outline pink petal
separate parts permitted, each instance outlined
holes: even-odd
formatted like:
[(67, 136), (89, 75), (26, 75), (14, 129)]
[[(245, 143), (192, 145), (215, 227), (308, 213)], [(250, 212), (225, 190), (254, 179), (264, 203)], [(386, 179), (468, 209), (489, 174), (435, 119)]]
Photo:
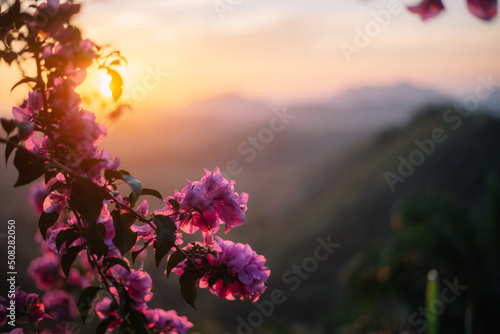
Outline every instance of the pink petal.
[(443, 4), (442, 4), (441, 0), (423, 0), (420, 4), (412, 6), (408, 6), (407, 9), (411, 12), (420, 15), (421, 19), (425, 21), (436, 16), (445, 9)]
[(488, 21), (492, 19), (496, 16), (497, 12), (497, 0), (468, 0), (467, 2), (468, 8), (471, 13), (478, 18), (482, 20)]

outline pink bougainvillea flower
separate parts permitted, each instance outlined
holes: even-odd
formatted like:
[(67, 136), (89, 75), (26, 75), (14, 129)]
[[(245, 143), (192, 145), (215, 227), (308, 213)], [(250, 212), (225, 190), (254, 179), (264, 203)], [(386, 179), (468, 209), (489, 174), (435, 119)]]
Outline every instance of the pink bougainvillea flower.
[(193, 324), (184, 316), (178, 316), (175, 310), (166, 311), (162, 309), (156, 308), (154, 309), (147, 309), (144, 313), (149, 323), (148, 327), (157, 331), (161, 333), (180, 334), (185, 334), (188, 328), (193, 327)]
[(488, 21), (494, 18), (497, 14), (497, 0), (467, 0), (467, 5), (469, 10), (473, 15), (482, 20)]
[(76, 302), (71, 294), (64, 290), (55, 289), (45, 292), (42, 299), (43, 303), (52, 317), (61, 320), (61, 318), (68, 320), (72, 320), (78, 317), (78, 312)]
[(445, 8), (441, 0), (423, 0), (420, 4), (406, 7), (411, 12), (420, 15), (421, 19), (425, 21), (436, 16), (442, 12)]
[(43, 210), (47, 213), (59, 212), (63, 210), (66, 206), (69, 193), (68, 191), (64, 191), (61, 193), (57, 192), (59, 191), (53, 190), (45, 199), (43, 205)]
[(133, 269), (129, 272), (124, 268), (120, 266), (114, 266), (111, 270), (112, 275), (117, 279), (117, 281), (123, 285), (129, 294), (131, 298), (135, 301), (135, 308), (139, 309), (143, 309), (146, 307), (146, 303), (152, 299), (153, 295), (151, 291), (152, 285), (152, 280), (149, 274), (142, 269), (136, 270)]
[[(234, 191), (234, 181), (229, 181), (224, 178), (218, 167), (212, 172), (205, 169), (205, 176), (199, 181), (192, 182), (188, 180), (188, 184), (180, 191), (174, 191), (174, 196), (170, 196), (165, 199), (166, 207), (154, 213), (158, 214), (173, 215), (174, 220), (178, 220), (178, 227), (183, 231), (187, 233), (193, 233), (200, 229), (203, 233), (206, 241), (211, 240), (211, 235), (217, 232), (221, 224), (225, 224), (225, 234), (233, 227), (241, 225), (245, 222), (245, 214), (247, 207), (248, 195), (245, 193), (239, 194)], [(177, 212), (170, 202), (174, 198), (180, 205), (180, 210)]]
[(59, 258), (52, 250), (48, 250), (43, 256), (35, 258), (30, 264), (28, 268), (28, 273), (33, 279), (37, 287), (42, 290), (47, 290), (55, 288), (60, 287), (61, 282), (60, 267), (60, 262)]
[(52, 318), (44, 312), (45, 306), (41, 303), (39, 303), (39, 298), (37, 294), (32, 293), (28, 294), (20, 289), (20, 287), (18, 286), (15, 293), (16, 311), (23, 313), (27, 315), (30, 323), (33, 323), (42, 320), (46, 318)]
[(200, 287), (208, 287), (210, 291), (221, 298), (230, 299), (234, 299), (238, 297), (241, 299), (250, 299), (255, 302), (266, 289), (265, 283), (269, 277), (270, 271), (265, 265), (266, 260), (264, 256), (258, 255), (252, 250), (248, 244), (235, 243), (231, 241), (221, 239), (220, 237), (215, 237), (217, 246), (221, 248), (216, 258), (209, 259), (212, 265), (216, 264), (226, 266), (230, 273), (235, 278), (234, 282), (226, 284), (223, 279), (218, 279), (215, 285), (209, 286), (210, 277), (203, 277), (200, 281)]

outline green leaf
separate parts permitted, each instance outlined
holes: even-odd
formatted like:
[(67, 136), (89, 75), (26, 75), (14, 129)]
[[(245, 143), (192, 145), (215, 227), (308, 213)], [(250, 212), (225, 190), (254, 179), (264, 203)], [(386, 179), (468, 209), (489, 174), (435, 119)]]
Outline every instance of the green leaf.
[(133, 202), (137, 201), (137, 200), (141, 194), (142, 190), (142, 183), (131, 175), (126, 175), (126, 174), (122, 176), (124, 179), (131, 188), (132, 190), (134, 199)]
[(72, 247), (68, 249), (67, 250), (66, 254), (63, 254), (61, 258), (61, 266), (64, 273), (67, 278), (68, 278), (69, 272), (72, 265), (79, 253), (84, 247), (85, 246), (82, 245), (78, 246)]
[(167, 263), (166, 272), (167, 278), (168, 278), (171, 271), (180, 263), (184, 260), (186, 259), (186, 255), (183, 251), (178, 250), (173, 253), (170, 256)]
[(105, 190), (88, 179), (77, 179), (72, 183), (71, 188), (70, 200), (71, 204), (76, 211), (80, 213), (86, 225), (87, 237), (92, 237), (97, 221), (103, 206), (103, 201), (106, 197)]
[(125, 216), (120, 214), (119, 210), (112, 210), (111, 214), (115, 231), (115, 236), (112, 241), (113, 243), (118, 249), (123, 256), (137, 243), (138, 232), (133, 232), (130, 228), (129, 222)]
[[(5, 156), (6, 166), (10, 156), (15, 148), (15, 147), (13, 144), (9, 143), (6, 144)], [(20, 138), (18, 136), (14, 136), (8, 139), (10, 143), (11, 142), (17, 144), (20, 142)]]
[(78, 304), (78, 310), (81, 317), (83, 323), (86, 323), (85, 322), (90, 310), (93, 308), (93, 302), (98, 292), (103, 289), (97, 286), (89, 286), (82, 290), (82, 291), (79, 296), (77, 306)]
[(36, 78), (29, 77), (25, 77), (19, 81), (11, 88), (11, 92), (18, 86), (24, 83), (34, 82), (35, 83), (37, 82)]
[(131, 258), (132, 256), (132, 262), (135, 263), (135, 260), (139, 254), (143, 251), (151, 244), (152, 240), (149, 240), (142, 248), (137, 251), (132, 252)]
[(14, 187), (21, 186), (30, 183), (38, 178), (44, 174), (45, 169), (44, 162), (36, 157), (31, 153), (23, 149), (18, 149), (15, 156), (14, 160), (14, 164), (18, 171), (19, 175)]
[(39, 219), (39, 229), (44, 240), (46, 240), (46, 235), (48, 228), (49, 228), (55, 224), (59, 217), (60, 213), (61, 212), (56, 212), (50, 213), (42, 212)]
[(106, 334), (107, 330), (109, 326), (116, 318), (113, 316), (112, 316), (108, 318), (99, 323), (99, 324), (96, 329), (95, 334)]
[(128, 263), (124, 260), (120, 258), (115, 257), (111, 257), (109, 258), (105, 258), (103, 261), (103, 265), (109, 268), (113, 267), (115, 265), (119, 265), (126, 269), (129, 273), (130, 271), (130, 267)]
[(172, 218), (167, 216), (161, 215), (157, 215), (153, 217), (153, 221), (157, 227), (156, 232), (156, 236), (155, 240), (153, 244), (155, 252), (155, 263), (158, 268), (162, 259), (171, 249), (175, 244), (177, 227), (175, 223)]
[(179, 279), (180, 287), (180, 292), (183, 299), (191, 306), (196, 309), (195, 305), (196, 295), (197, 295), (196, 284), (198, 280), (197, 273), (193, 270), (186, 269), (180, 277)]
[(90, 158), (86, 158), (81, 161), (79, 165), (85, 173), (87, 173), (98, 164), (101, 162), (107, 161), (103, 159)]
[(16, 123), (15, 120), (11, 119), (7, 119), (2, 117), (0, 120), (2, 127), (6, 132), (8, 136), (16, 127)]

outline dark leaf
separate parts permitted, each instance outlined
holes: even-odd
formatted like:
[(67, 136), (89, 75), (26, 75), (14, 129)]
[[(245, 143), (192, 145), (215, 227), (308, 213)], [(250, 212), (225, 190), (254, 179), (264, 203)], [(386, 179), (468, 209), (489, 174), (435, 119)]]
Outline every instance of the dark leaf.
[(162, 259), (170, 250), (175, 244), (177, 227), (175, 223), (172, 218), (167, 216), (161, 215), (155, 215), (153, 220), (157, 228), (156, 231), (156, 237), (153, 245), (155, 252), (155, 263), (158, 268)]
[(44, 240), (46, 240), (46, 235), (48, 228), (49, 228), (54, 225), (57, 220), (58, 219), (60, 214), (59, 212), (55, 212), (51, 213), (42, 212), (40, 217), (39, 220), (39, 229)]
[(69, 228), (64, 230), (59, 231), (56, 237), (56, 246), (58, 253), (64, 243), (65, 241), (66, 243), (66, 248), (69, 248), (74, 241), (81, 237), (79, 233), (74, 229), (73, 228)]
[(80, 163), (80, 166), (85, 173), (87, 173), (98, 164), (101, 162), (107, 161), (103, 159), (89, 158), (85, 158), (87, 159), (83, 159)]
[(77, 304), (79, 313), (83, 322), (84, 324), (89, 313), (93, 306), (93, 302), (97, 294), (102, 288), (101, 288), (97, 286), (88, 286), (80, 293)]
[(18, 137), (22, 140), (26, 140), (30, 137), (34, 130), (34, 124), (30, 122), (18, 122)]
[(119, 179), (123, 179), (123, 175), (118, 171), (110, 169), (105, 169), (104, 176), (106, 180)]
[(115, 319), (115, 318), (116, 317), (112, 316), (108, 318), (99, 323), (99, 324), (96, 329), (95, 334), (106, 334), (107, 330), (109, 326)]
[(86, 179), (78, 179), (72, 182), (70, 198), (71, 204), (76, 211), (81, 214), (86, 226), (87, 236), (90, 237), (92, 236), (103, 205), (103, 201), (106, 197), (105, 190), (91, 181)]
[(191, 306), (196, 310), (195, 303), (197, 293), (196, 285), (198, 278), (196, 272), (193, 270), (185, 270), (179, 279), (180, 287), (180, 292), (183, 299)]
[(128, 292), (123, 285), (118, 282), (114, 277), (110, 276), (106, 276), (112, 283), (115, 287), (118, 293), (119, 301), (120, 301), (119, 310), (119, 314), (123, 316), (126, 316), (130, 311), (133, 301)]
[(1, 118), (0, 120), (3, 128), (6, 132), (8, 136), (16, 127), (16, 123), (15, 120), (11, 119)]
[(167, 277), (169, 277), (170, 272), (180, 263), (184, 260), (186, 259), (186, 257), (185, 253), (179, 250), (178, 250), (173, 253), (170, 256), (167, 263), (166, 272)]
[(37, 82), (36, 78), (26, 77), (19, 81), (11, 88), (11, 92), (18, 86), (24, 83), (32, 82), (36, 83)]
[(113, 243), (118, 249), (123, 256), (135, 245), (139, 233), (133, 232), (130, 228), (129, 222), (125, 216), (120, 214), (119, 210), (113, 210), (111, 214), (115, 231), (115, 236), (112, 241)]
[(139, 254), (143, 251), (150, 245), (152, 240), (149, 240), (142, 248), (137, 251), (132, 252), (131, 258), (132, 256), (132, 262), (135, 263), (135, 260)]
[(50, 191), (50, 192), (57, 191), (63, 191), (67, 189), (67, 184), (61, 181), (57, 181), (51, 186)]
[(129, 316), (129, 320), (136, 334), (146, 334), (149, 332), (146, 330), (146, 326), (148, 323), (148, 321), (145, 315), (141, 311), (132, 308), (130, 311)]
[[(107, 255), (108, 251), (108, 248), (101, 233), (100, 233), (96, 230), (93, 234), (89, 241), (88, 245), (90, 254), (92, 254), (96, 255), (98, 261), (101, 257), (102, 257)], [(98, 224), (98, 225), (103, 226), (102, 224)]]
[(131, 188), (133, 193), (133, 198), (134, 198), (133, 202), (134, 202), (138, 199), (141, 194), (142, 190), (142, 184), (140, 181), (133, 177), (134, 176), (124, 174), (123, 177), (124, 179)]
[[(46, 170), (45, 173), (45, 177), (44, 175), (45, 180), (45, 184), (49, 184), (47, 183), (59, 173), (58, 170), (54, 169), (55, 170)], [(46, 165), (48, 166), (51, 164), (49, 163)]]
[(143, 188), (141, 192), (141, 195), (150, 195), (155, 197), (161, 200), (163, 200), (163, 198), (160, 192), (154, 189), (147, 188)]
[(180, 205), (177, 200), (176, 200), (172, 198), (167, 201), (172, 205), (175, 210), (175, 211), (179, 211), (180, 207)]
[(126, 269), (126, 270), (130, 272), (130, 267), (126, 261), (120, 258), (115, 257), (112, 257), (104, 259), (103, 264), (103, 265), (108, 267), (109, 268), (113, 267), (115, 265), (119, 265)]
[[(16, 147), (12, 144), (8, 143), (6, 145), (5, 155), (6, 165), (7, 163), (9, 158), (15, 148)], [(9, 142), (11, 142), (17, 144), (20, 142), (20, 138), (18, 136), (14, 136), (10, 138), (9, 137)]]
[(45, 169), (44, 162), (36, 157), (31, 153), (23, 149), (17, 149), (14, 160), (14, 164), (18, 171), (19, 175), (14, 187), (22, 186), (31, 182), (37, 179), (44, 174)]
[(61, 266), (64, 273), (67, 278), (68, 278), (69, 272), (72, 265), (79, 253), (84, 247), (83, 245), (79, 246), (72, 247), (68, 249), (67, 250), (66, 254), (63, 254), (61, 258)]

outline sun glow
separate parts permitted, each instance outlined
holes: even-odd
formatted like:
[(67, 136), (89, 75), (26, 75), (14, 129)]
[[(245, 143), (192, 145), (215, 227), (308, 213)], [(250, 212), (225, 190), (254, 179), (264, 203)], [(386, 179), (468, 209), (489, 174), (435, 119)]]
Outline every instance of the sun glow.
[(99, 79), (99, 84), (100, 92), (106, 97), (112, 97), (112, 92), (110, 88), (110, 83), (112, 79), (110, 75), (109, 75), (103, 71), (101, 71)]

